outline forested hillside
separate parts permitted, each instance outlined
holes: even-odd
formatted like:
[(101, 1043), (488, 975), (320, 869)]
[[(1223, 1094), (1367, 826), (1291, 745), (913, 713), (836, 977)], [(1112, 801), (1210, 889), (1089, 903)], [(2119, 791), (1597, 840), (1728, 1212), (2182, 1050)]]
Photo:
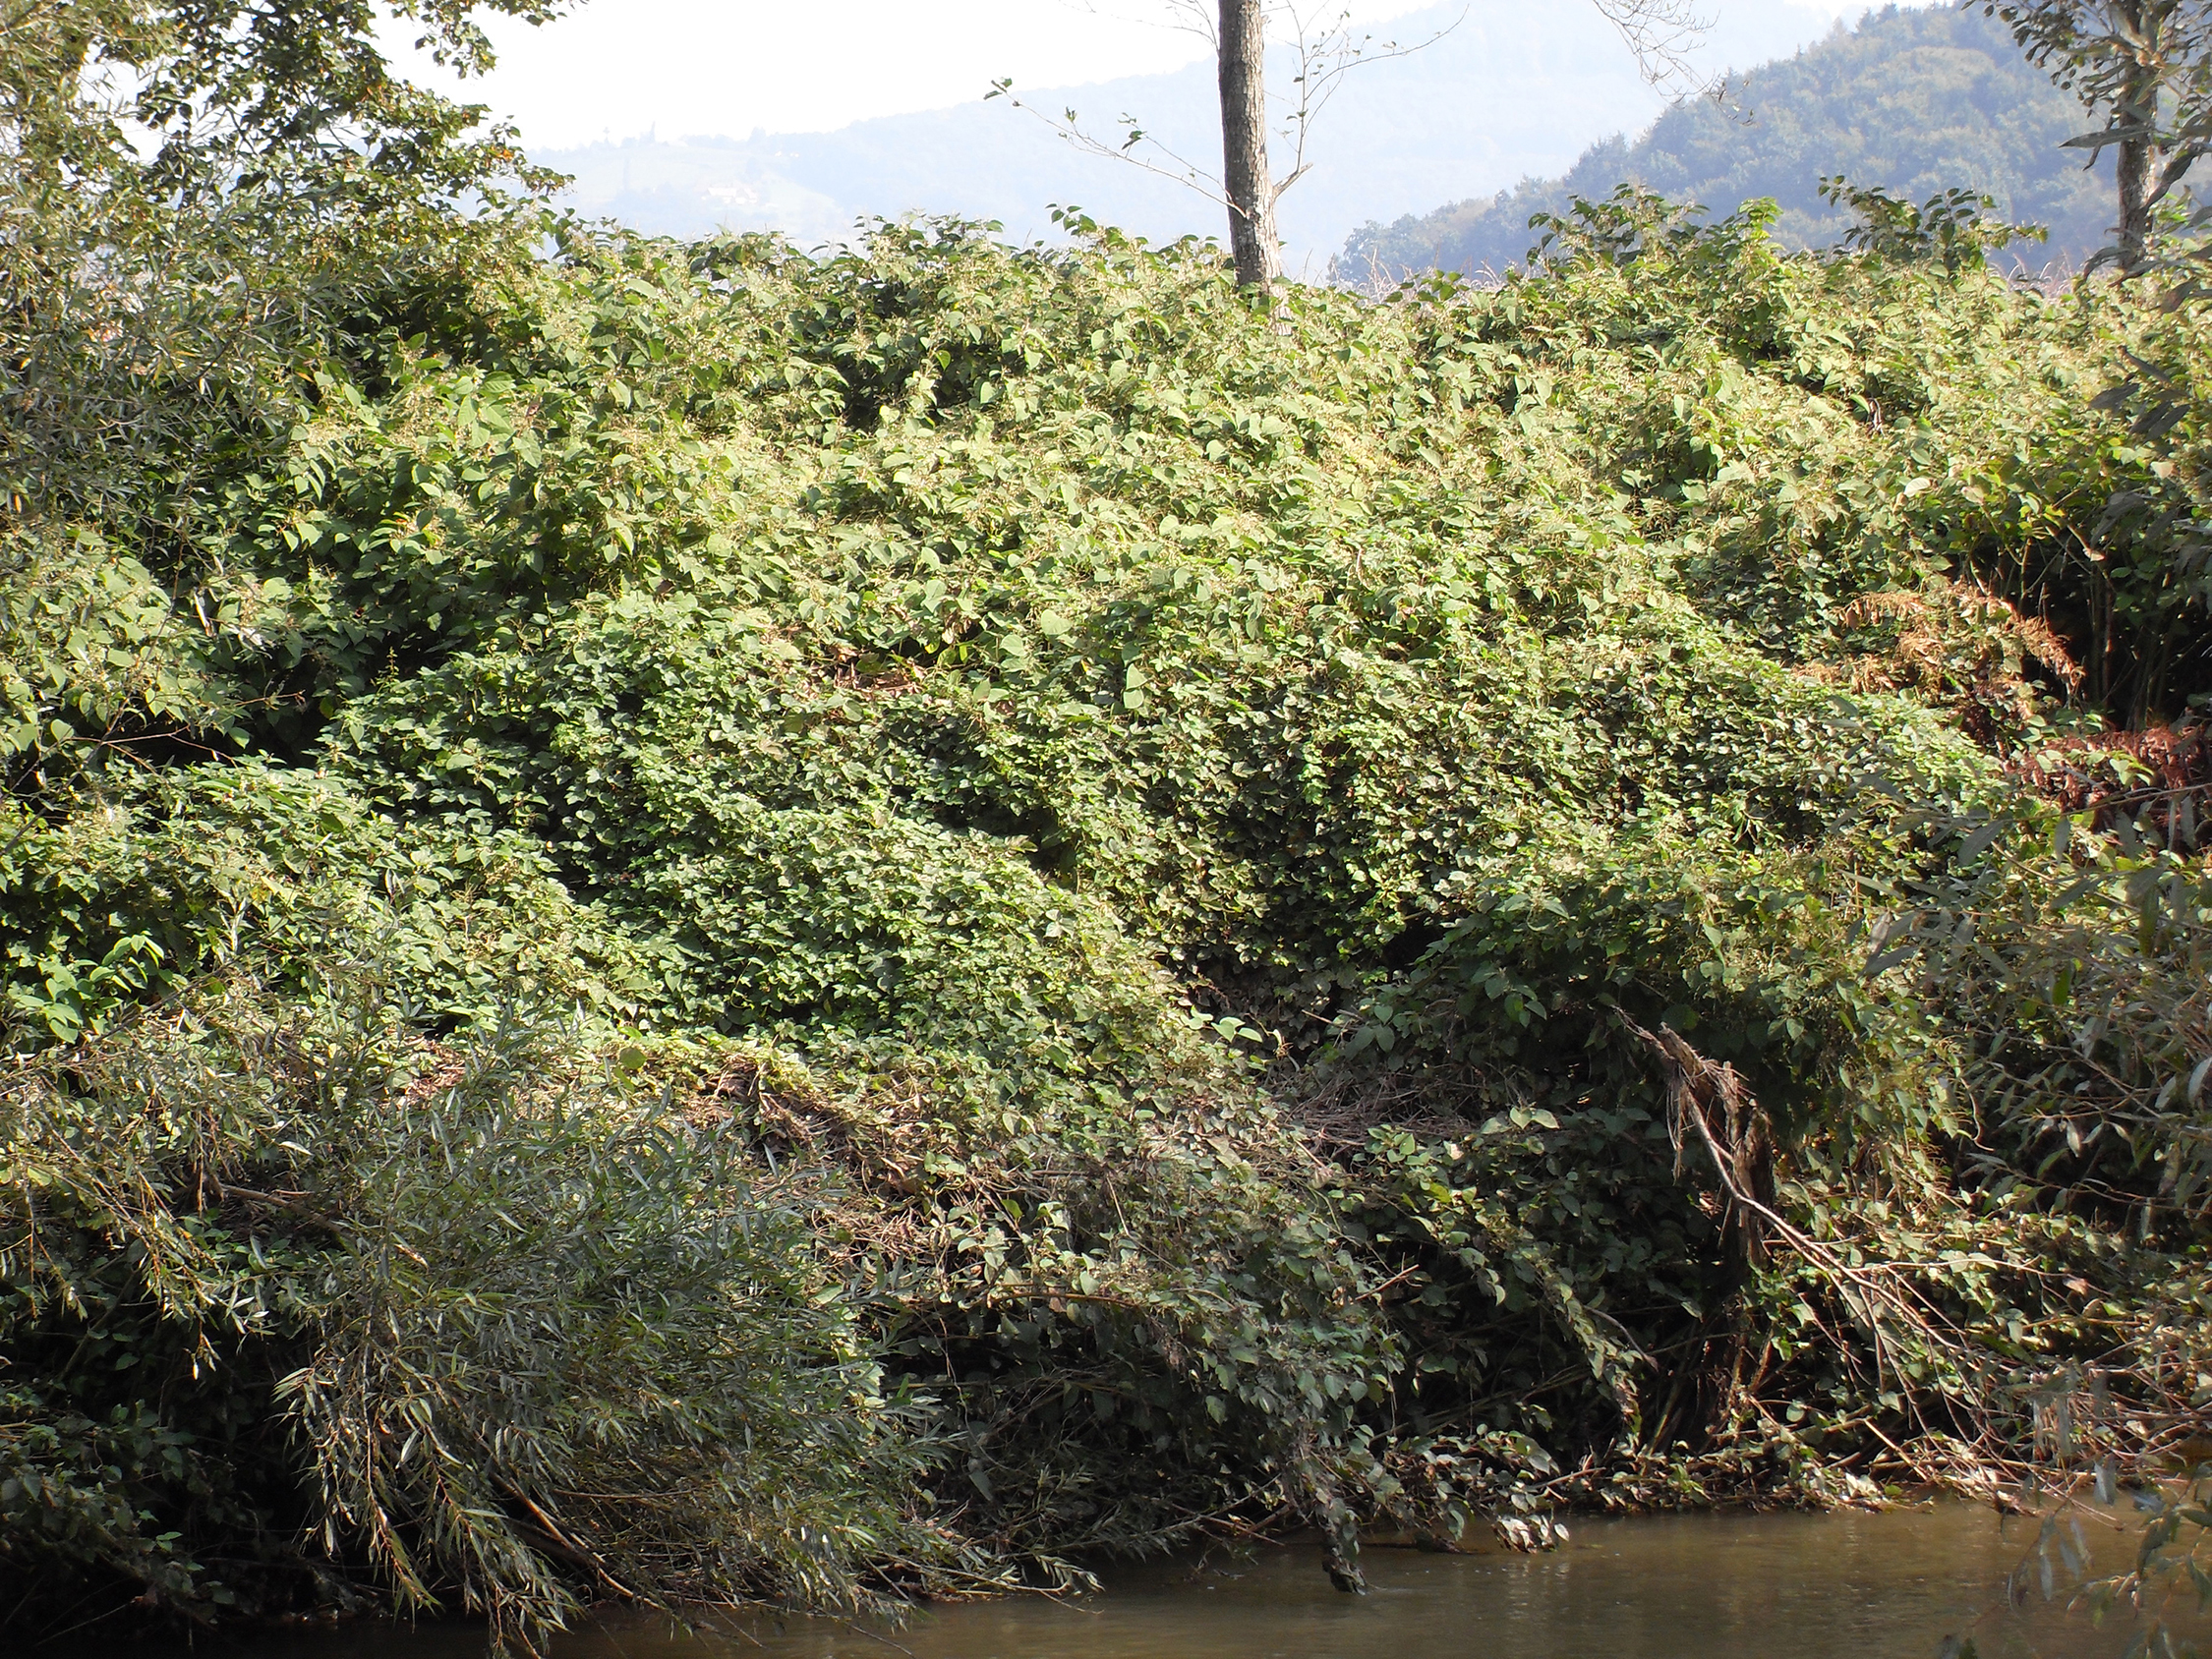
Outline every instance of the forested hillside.
[(1690, 100), (1669, 111), (1634, 143), (1619, 137), (1591, 147), (1563, 176), (1529, 180), (1491, 199), (1467, 200), (1384, 225), (1371, 222), (1348, 240), (1336, 262), (1340, 279), (1368, 285), (1431, 267), (1478, 275), (1521, 264), (1538, 239), (1528, 228), (1533, 213), (1564, 211), (1574, 199), (1601, 200), (1626, 181), (1725, 216), (1750, 199), (1772, 199), (1782, 208), (1771, 232), (1785, 248), (1809, 249), (1836, 243), (1850, 217), (1819, 195), (1819, 179), (1835, 174), (1917, 200), (1954, 187), (1988, 193), (2005, 218), (2048, 227), (2048, 245), (2014, 252), (2037, 266), (2054, 258), (2074, 269), (2105, 243), (2113, 215), (2110, 165), (2086, 172), (2082, 152), (2059, 147), (2084, 126), (2081, 106), (2024, 59), (2002, 23), (1950, 6), (1903, 9), (1892, 5), (1789, 58), (1760, 66), (1731, 82), (1720, 99)]
[[(973, 101), (939, 110), (877, 118), (829, 131), (672, 139), (666, 120), (659, 136), (532, 152), (574, 180), (560, 200), (588, 217), (611, 217), (644, 233), (694, 236), (722, 231), (778, 230), (801, 247), (842, 241), (863, 216), (913, 211), (1002, 222), (1011, 243), (1055, 236), (1049, 205), (1077, 201), (1096, 218), (1161, 243), (1215, 227), (1215, 203), (1175, 179), (1076, 149), (1031, 116), (981, 95), (998, 63), (978, 61)], [(1386, 34), (1410, 42), (1441, 34), (1426, 50), (1366, 68), (1341, 83), (1318, 129), (1310, 171), (1280, 202), (1288, 267), (1318, 279), (1344, 237), (1365, 220), (1426, 207), (1459, 191), (1566, 167), (1585, 143), (1626, 119), (1646, 120), (1660, 107), (1616, 32), (1587, 0), (1538, 8), (1441, 2), (1391, 18)], [(1073, 106), (1090, 129), (1119, 142), (1118, 118), (1128, 112), (1169, 152), (1203, 160), (1220, 143), (1211, 64), (1194, 63), (1184, 70), (1084, 86), (1017, 88), (1035, 108), (1054, 114)], [(1825, 25), (1816, 10), (1778, 0), (1719, 0), (1700, 61), (1717, 67), (1764, 61), (1818, 36)], [(1275, 84), (1288, 87), (1299, 70), (1279, 43)]]
[(90, 11), (32, 11), (13, 92), (0, 455), (0, 934), (9, 1065), (0, 1097), (0, 1602), (10, 1634), (389, 1606), (482, 1613), (499, 1643), (534, 1645), (594, 1602), (838, 1607), (1077, 1581), (1084, 1559), (1227, 1530), (1317, 1528), (1350, 1585), (1363, 1529), (1541, 1543), (1561, 1508), (1856, 1501), (2163, 1470), (2197, 1445), (2212, 1388), (2206, 774), (2206, 313), (2118, 284), (2026, 293), (1928, 240), (1817, 258), (1630, 195), (1567, 222), (1549, 271), (1488, 292), (1443, 278), (1379, 304), (1340, 288), (1240, 289), (1210, 244), (1150, 248), (1079, 219), (1066, 248), (1009, 249), (965, 224), (890, 225), (834, 258), (760, 237), (659, 241), (545, 217), (514, 148), (383, 80), (371, 37), (309, 10), (266, 38), (115, 4), (148, 92), (233, 100), (156, 156), (73, 93)]

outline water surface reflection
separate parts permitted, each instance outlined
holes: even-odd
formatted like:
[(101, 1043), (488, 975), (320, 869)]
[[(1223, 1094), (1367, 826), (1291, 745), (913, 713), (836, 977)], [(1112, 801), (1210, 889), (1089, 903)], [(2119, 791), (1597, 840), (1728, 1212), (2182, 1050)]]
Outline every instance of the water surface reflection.
[[(1933, 1659), (1946, 1634), (1972, 1634), (1986, 1659), (2030, 1654), (2046, 1659), (2121, 1659), (2128, 1632), (2041, 1603), (2020, 1614), (2004, 1611), (2001, 1579), (2035, 1540), (2034, 1524), (1960, 1506), (1874, 1515), (1709, 1515), (1579, 1521), (1569, 1544), (1547, 1555), (1454, 1557), (1373, 1549), (1366, 1557), (1374, 1593), (1358, 1599), (1329, 1590), (1313, 1551), (1295, 1545), (1112, 1570), (1104, 1594), (1065, 1603), (1016, 1599), (925, 1611), (901, 1629), (865, 1630), (827, 1620), (754, 1618), (715, 1634), (682, 1639), (646, 1621), (623, 1620), (561, 1640), (553, 1659), (1726, 1659), (1761, 1654), (1805, 1659)], [(236, 1659), (482, 1659), (482, 1633), (462, 1628), (368, 1629), (240, 1645)], [(2108, 1524), (2100, 1554), (2117, 1564), (2129, 1547)]]

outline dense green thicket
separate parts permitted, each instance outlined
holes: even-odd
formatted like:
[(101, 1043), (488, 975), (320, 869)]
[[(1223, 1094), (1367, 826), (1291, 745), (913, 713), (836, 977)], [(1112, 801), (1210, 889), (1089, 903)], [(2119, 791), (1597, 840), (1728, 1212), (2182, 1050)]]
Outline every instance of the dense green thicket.
[(1757, 66), (1731, 82), (1721, 98), (1685, 101), (1634, 141), (1619, 136), (1593, 146), (1560, 178), (1529, 179), (1492, 199), (1476, 199), (1356, 231), (1334, 261), (1341, 280), (1385, 289), (1409, 273), (1435, 268), (1479, 275), (1524, 265), (1536, 241), (1528, 229), (1532, 214), (1564, 212), (1576, 198), (1603, 199), (1624, 179), (1723, 215), (1762, 198), (1781, 206), (1772, 232), (1786, 247), (1809, 250), (1838, 243), (1852, 220), (1819, 194), (1822, 178), (1839, 175), (1915, 200), (1959, 187), (1992, 196), (2006, 218), (2048, 227), (2051, 245), (2005, 257), (2078, 269), (2106, 241), (2115, 213), (2111, 164), (2084, 171), (2081, 152), (2060, 147), (2083, 126), (2080, 105), (2023, 58), (2005, 28), (1974, 10), (1892, 5), (1787, 59)]
[[(1633, 196), (1564, 223), (1556, 273), (1490, 292), (1239, 294), (1208, 248), (1144, 249), (1084, 224), (1073, 251), (1006, 250), (967, 226), (882, 227), (864, 252), (814, 260), (761, 239), (678, 246), (495, 219), (375, 265), (346, 263), (227, 380), (181, 373), (117, 302), (69, 346), (50, 267), (13, 266), (16, 330), (132, 419), (9, 451), (0, 926), (13, 1052), (1, 1164), (0, 1568), (33, 1626), (101, 1593), (198, 1614), (372, 1593), (482, 1608), (526, 1639), (600, 1594), (675, 1604), (986, 1587), (1232, 1518), (1457, 1532), (1567, 1502), (1825, 1499), (2020, 1466), (2061, 1403), (2096, 1452), (2156, 1453), (2202, 1413), (2206, 883), (2190, 803), (2091, 733), (2183, 714), (2206, 690), (2198, 319), (2099, 289), (2052, 301), (1912, 257), (1785, 257), (1750, 219), (1699, 231)], [(2094, 764), (2117, 780), (2066, 819), (2011, 775)], [(67, 274), (105, 305), (132, 243)], [(142, 285), (219, 320), (234, 290), (176, 288)]]

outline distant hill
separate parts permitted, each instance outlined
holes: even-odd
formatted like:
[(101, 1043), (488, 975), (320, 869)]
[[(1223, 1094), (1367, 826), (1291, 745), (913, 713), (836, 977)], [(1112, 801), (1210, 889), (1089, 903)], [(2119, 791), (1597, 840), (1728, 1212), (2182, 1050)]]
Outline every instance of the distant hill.
[[(643, 138), (532, 154), (575, 179), (570, 204), (650, 232), (695, 236), (719, 229), (779, 229), (805, 246), (844, 237), (858, 215), (923, 211), (1000, 220), (1014, 241), (1052, 234), (1048, 205), (1076, 202), (1101, 220), (1163, 242), (1191, 232), (1220, 234), (1220, 209), (1188, 189), (1129, 166), (1077, 153), (1020, 110), (981, 100), (948, 109), (873, 119), (833, 131), (712, 138)], [(1655, 116), (1660, 107), (1618, 36), (1588, 0), (1534, 7), (1509, 0), (1446, 0), (1391, 22), (1390, 33), (1409, 42), (1450, 29), (1430, 49), (1360, 71), (1345, 82), (1315, 133), (1312, 172), (1282, 200), (1290, 270), (1320, 278), (1330, 255), (1363, 220), (1418, 210), (1450, 195), (1562, 168), (1602, 133)], [(1110, 135), (1125, 110), (1175, 150), (1210, 162), (1220, 154), (1216, 95), (1210, 64), (1062, 90), (1017, 89), (1041, 109), (1077, 107), (1090, 127)], [(1710, 0), (1718, 24), (1704, 57), (1714, 68), (1764, 61), (1821, 35), (1826, 14), (1783, 0)], [(979, 93), (993, 66), (977, 64)]]
[(1704, 100), (1672, 107), (1635, 143), (1616, 137), (1590, 147), (1562, 177), (1527, 179), (1514, 189), (1354, 232), (1336, 262), (1342, 279), (1364, 284), (1432, 267), (1481, 274), (1523, 262), (1536, 238), (1527, 223), (1536, 211), (1562, 211), (1576, 196), (1600, 200), (1627, 180), (1723, 215), (1752, 198), (1773, 198), (1784, 209), (1774, 233), (1789, 247), (1823, 246), (1838, 241), (1850, 219), (1818, 198), (1818, 178), (1842, 172), (1855, 184), (1882, 185), (1917, 200), (1953, 186), (1986, 191), (2009, 219), (2045, 224), (2052, 234), (2047, 249), (2025, 251), (2030, 259), (2063, 258), (2077, 264), (2103, 244), (2114, 212), (2110, 164), (2091, 174), (2061, 143), (2085, 125), (2080, 106), (2023, 59), (2003, 27), (1976, 12), (1888, 7), (1801, 51), (1739, 76), (1723, 105)]

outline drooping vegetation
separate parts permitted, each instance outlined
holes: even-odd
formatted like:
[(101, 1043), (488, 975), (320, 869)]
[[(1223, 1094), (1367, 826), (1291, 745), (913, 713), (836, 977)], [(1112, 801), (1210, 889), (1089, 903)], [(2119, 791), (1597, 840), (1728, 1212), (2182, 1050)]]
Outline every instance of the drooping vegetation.
[[(1152, 1548), (1213, 1524), (1317, 1525), (1349, 1580), (1361, 1525), (1536, 1535), (1554, 1505), (1865, 1499), (1899, 1481), (1983, 1485), (2055, 1454), (2156, 1461), (2206, 1409), (2203, 752), (2202, 317), (2107, 285), (2046, 299), (1892, 227), (1873, 253), (1786, 257), (1758, 213), (1703, 226), (1633, 191), (1558, 220), (1550, 274), (1499, 288), (1242, 295), (1212, 248), (1147, 249), (1078, 220), (1070, 250), (1006, 250), (973, 226), (882, 226), (861, 252), (815, 259), (764, 238), (676, 246), (542, 221), (521, 205), (465, 219), (344, 155), (301, 169), (328, 194), (232, 188), (300, 134), (277, 120), (180, 189), (79, 108), (40, 112), (18, 90), (9, 205), (2, 890), (11, 1053), (1, 1164), (0, 1572), (32, 1631), (130, 1600), (194, 1618), (380, 1597), (487, 1611), (502, 1639), (536, 1640), (591, 1598), (836, 1604), (1055, 1578), (1083, 1550)], [(158, 69), (199, 23), (116, 6)], [(28, 7), (12, 23), (71, 65), (78, 9)], [(228, 74), (268, 86), (258, 36), (227, 31)], [(440, 105), (408, 117), (424, 145), (465, 132)], [(447, 149), (453, 183), (513, 161)]]

